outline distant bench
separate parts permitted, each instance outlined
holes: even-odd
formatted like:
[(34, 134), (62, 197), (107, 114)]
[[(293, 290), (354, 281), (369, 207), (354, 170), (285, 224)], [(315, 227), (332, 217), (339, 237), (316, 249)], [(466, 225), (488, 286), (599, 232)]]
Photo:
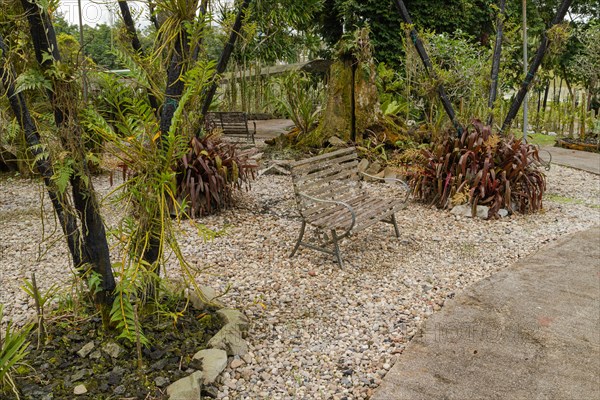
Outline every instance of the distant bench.
[(208, 130), (218, 129), (222, 130), (223, 134), (228, 136), (244, 138), (249, 142), (255, 143), (256, 124), (253, 120), (253, 129), (251, 132), (248, 126), (248, 121), (247, 114), (243, 112), (211, 112), (206, 114), (206, 126)]

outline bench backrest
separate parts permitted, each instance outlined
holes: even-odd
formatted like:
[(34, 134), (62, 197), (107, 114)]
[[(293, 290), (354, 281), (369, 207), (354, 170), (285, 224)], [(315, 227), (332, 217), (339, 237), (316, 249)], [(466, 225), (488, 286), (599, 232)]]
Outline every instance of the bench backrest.
[(295, 162), (291, 165), (291, 169), (295, 195), (300, 212), (304, 216), (318, 212), (323, 209), (333, 207), (330, 203), (316, 203), (306, 199), (300, 193), (321, 199), (343, 201), (356, 194), (350, 190), (352, 186), (356, 187), (359, 180), (358, 167), (358, 158), (355, 147), (351, 147)]
[(215, 125), (214, 126), (222, 129), (225, 135), (244, 136), (249, 135), (247, 114), (243, 112), (214, 112), (212, 113), (207, 113), (206, 119)]

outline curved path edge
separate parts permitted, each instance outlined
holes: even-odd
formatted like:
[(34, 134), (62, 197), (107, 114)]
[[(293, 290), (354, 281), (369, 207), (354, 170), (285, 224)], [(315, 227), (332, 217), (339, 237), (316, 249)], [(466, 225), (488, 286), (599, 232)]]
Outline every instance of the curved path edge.
[(385, 377), (371, 400), (416, 399), (584, 399), (600, 398), (600, 225), (588, 230), (569, 235), (529, 256), (510, 267), (474, 285), (458, 296), (430, 318)]

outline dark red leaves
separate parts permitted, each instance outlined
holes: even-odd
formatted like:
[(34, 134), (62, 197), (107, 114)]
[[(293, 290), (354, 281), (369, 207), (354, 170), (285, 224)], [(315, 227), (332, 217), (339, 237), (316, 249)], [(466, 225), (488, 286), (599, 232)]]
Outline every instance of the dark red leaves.
[(233, 202), (233, 192), (245, 186), (249, 188), (250, 182), (255, 176), (256, 166), (238, 154), (238, 150), (234, 144), (224, 142), (215, 137), (206, 137), (201, 139), (193, 138), (190, 142), (188, 153), (182, 157), (177, 166), (177, 195), (180, 200), (185, 200), (189, 206), (188, 212), (192, 218), (213, 213), (224, 208), (232, 206)]
[(444, 140), (436, 145), (430, 150), (424, 150), (425, 161), (423, 165), (423, 171), (413, 176), (411, 182), (415, 195), (423, 200), (431, 202), (442, 208), (451, 207), (454, 196), (465, 191), (468, 186), (468, 203), (474, 208), (478, 203), (490, 207), (489, 217), (496, 216), (500, 208), (515, 209), (523, 213), (536, 211), (542, 208), (542, 197), (546, 187), (545, 175), (539, 170), (540, 161), (537, 148), (523, 143), (520, 139), (502, 137), (493, 135), (490, 127), (484, 125), (479, 121), (474, 121), (469, 129), (465, 131), (460, 139), (449, 133)]

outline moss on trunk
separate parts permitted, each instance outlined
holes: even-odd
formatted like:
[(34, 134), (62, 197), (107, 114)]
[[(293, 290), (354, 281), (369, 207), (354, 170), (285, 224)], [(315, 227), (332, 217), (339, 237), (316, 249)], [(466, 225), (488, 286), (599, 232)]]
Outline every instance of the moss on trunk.
[(326, 107), (318, 127), (302, 139), (300, 144), (310, 146), (321, 147), (325, 140), (332, 136), (336, 136), (343, 140), (347, 141), (351, 140), (353, 124), (353, 75), (352, 60), (337, 60), (330, 66)]
[(381, 113), (376, 84), (376, 68), (372, 57), (372, 53), (367, 29), (357, 31), (351, 49), (340, 55), (338, 60), (333, 63), (330, 68), (326, 107), (318, 127), (301, 140), (300, 145), (316, 146), (320, 147), (330, 137), (335, 136), (344, 141), (348, 142), (352, 141), (360, 143), (365, 135), (366, 131), (379, 124)]
[(354, 100), (355, 106), (354, 110), (355, 126), (355, 132), (354, 141), (358, 143), (362, 142), (366, 130), (378, 124), (380, 120), (381, 111), (376, 84), (376, 68), (372, 59), (367, 61), (358, 63), (357, 67), (354, 74)]

